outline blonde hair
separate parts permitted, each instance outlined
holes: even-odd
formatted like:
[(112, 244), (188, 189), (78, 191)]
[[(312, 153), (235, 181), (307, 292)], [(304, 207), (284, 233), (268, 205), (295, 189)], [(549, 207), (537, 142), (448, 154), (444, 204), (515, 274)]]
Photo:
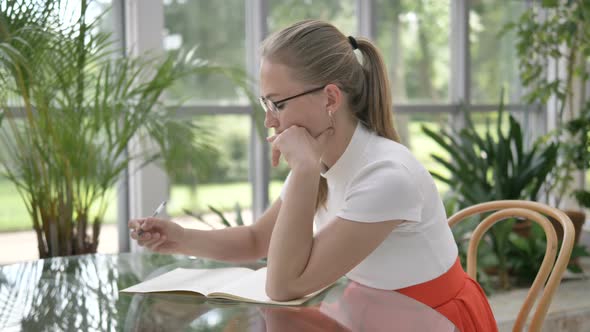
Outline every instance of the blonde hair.
[[(380, 136), (399, 142), (399, 136), (394, 127), (392, 109), (392, 99), (389, 81), (383, 59), (379, 51), (368, 39), (362, 38), (355, 39), (362, 58), (362, 64), (357, 58), (350, 40), (335, 27), (329, 23), (317, 20), (305, 20), (296, 23), (271, 35), (263, 42), (261, 51), (262, 57), (291, 68), (296, 79), (307, 84), (321, 86), (332, 83), (337, 85), (348, 96), (347, 105), (356, 118), (368, 128)], [(316, 209), (320, 206), (324, 206), (327, 199), (328, 190), (326, 179), (321, 176)]]

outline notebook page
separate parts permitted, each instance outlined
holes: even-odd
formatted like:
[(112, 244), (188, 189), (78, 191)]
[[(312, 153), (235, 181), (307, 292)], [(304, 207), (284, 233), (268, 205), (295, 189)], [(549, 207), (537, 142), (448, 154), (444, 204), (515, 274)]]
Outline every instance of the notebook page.
[[(302, 298), (289, 301), (280, 302), (271, 300), (266, 294), (265, 285), (267, 268), (262, 268), (242, 278), (239, 282), (232, 283), (224, 287), (213, 293), (209, 294), (211, 298), (233, 298), (237, 300), (248, 302), (263, 303), (285, 305), (298, 305), (303, 303), (322, 291), (321, 290)], [(232, 296), (225, 296), (225, 294), (229, 294)]]
[(205, 295), (217, 287), (214, 286), (224, 285), (253, 273), (253, 270), (246, 268), (228, 268), (206, 269), (193, 269), (177, 268), (158, 277), (145, 281), (123, 290), (121, 292), (147, 293), (152, 292), (183, 291), (195, 292)]
[(266, 268), (262, 268), (241, 279), (240, 282), (233, 282), (217, 289), (213, 294), (218, 293), (224, 293), (238, 296), (240, 297), (263, 302), (270, 301), (266, 294), (265, 288), (266, 278)]

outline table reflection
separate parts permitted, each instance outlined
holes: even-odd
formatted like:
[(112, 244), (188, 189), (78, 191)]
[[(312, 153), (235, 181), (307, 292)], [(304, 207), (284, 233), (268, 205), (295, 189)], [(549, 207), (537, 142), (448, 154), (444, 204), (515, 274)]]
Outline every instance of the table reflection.
[[(149, 254), (122, 254), (118, 255), (92, 255), (42, 260), (0, 267), (0, 331), (253, 331), (453, 331), (454, 327), (446, 318), (430, 308), (396, 292), (372, 289), (343, 279), (302, 307), (284, 307), (268, 305), (257, 305), (206, 299), (201, 297), (184, 293), (149, 294), (120, 294), (119, 290), (179, 267), (192, 268), (210, 268), (232, 266), (226, 263), (176, 256)], [(245, 265), (252, 268), (261, 267), (261, 262)]]
[(266, 323), (266, 331), (393, 331), (455, 331), (455, 327), (443, 316), (430, 308), (399, 293), (390, 291), (379, 290), (363, 286), (357, 283), (352, 282), (329, 290), (320, 304), (312, 307), (290, 308), (282, 307), (262, 308), (261, 311)]

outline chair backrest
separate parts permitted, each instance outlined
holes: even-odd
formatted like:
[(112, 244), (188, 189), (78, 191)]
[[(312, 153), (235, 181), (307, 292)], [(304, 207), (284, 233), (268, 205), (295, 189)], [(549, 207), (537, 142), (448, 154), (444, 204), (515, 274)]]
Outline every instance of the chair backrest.
[[(467, 257), (467, 272), (474, 280), (476, 276), (477, 252), (478, 245), (484, 234), (488, 230), (496, 223), (502, 220), (516, 217), (531, 220), (539, 224), (545, 232), (547, 240), (547, 247), (543, 261), (535, 279), (519, 312), (512, 331), (519, 331), (523, 330), (532, 307), (541, 290), (542, 294), (531, 321), (528, 331), (540, 331), (552, 299), (566, 269), (573, 249), (575, 231), (572, 222), (566, 214), (559, 210), (538, 202), (514, 200), (503, 200), (483, 203), (466, 208), (458, 212), (449, 218), (449, 223), (451, 227), (460, 221), (474, 215), (496, 211), (484, 219), (475, 229), (469, 242)], [(551, 223), (545, 216), (551, 217), (560, 223), (564, 231), (562, 245), (557, 260), (555, 259), (558, 245), (555, 229)]]

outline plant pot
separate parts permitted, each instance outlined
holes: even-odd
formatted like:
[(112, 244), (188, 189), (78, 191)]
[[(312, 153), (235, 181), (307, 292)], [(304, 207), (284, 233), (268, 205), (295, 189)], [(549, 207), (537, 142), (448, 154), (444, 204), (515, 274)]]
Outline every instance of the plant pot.
[(483, 269), (486, 274), (490, 276), (497, 276), (499, 274), (499, 270), (497, 266), (488, 266)]
[[(578, 244), (582, 233), (583, 225), (585, 222), (586, 215), (583, 211), (565, 210), (561, 210), (569, 217), (573, 224), (575, 232), (574, 239), (574, 248)], [(554, 218), (549, 218), (555, 229), (558, 241), (561, 241), (563, 238), (563, 229), (560, 223), (553, 219)], [(572, 259), (569, 264), (577, 264), (578, 259)]]
[[(578, 244), (582, 232), (582, 228), (586, 218), (585, 213), (581, 211), (563, 210), (564, 213), (569, 217), (573, 224), (575, 232), (574, 245)], [(558, 240), (562, 240), (563, 236), (563, 229), (560, 223), (553, 219), (554, 218), (549, 218), (555, 229)]]
[(512, 229), (512, 231), (522, 237), (526, 238), (530, 237), (532, 225), (534, 223), (530, 220), (518, 220), (513, 224)]

